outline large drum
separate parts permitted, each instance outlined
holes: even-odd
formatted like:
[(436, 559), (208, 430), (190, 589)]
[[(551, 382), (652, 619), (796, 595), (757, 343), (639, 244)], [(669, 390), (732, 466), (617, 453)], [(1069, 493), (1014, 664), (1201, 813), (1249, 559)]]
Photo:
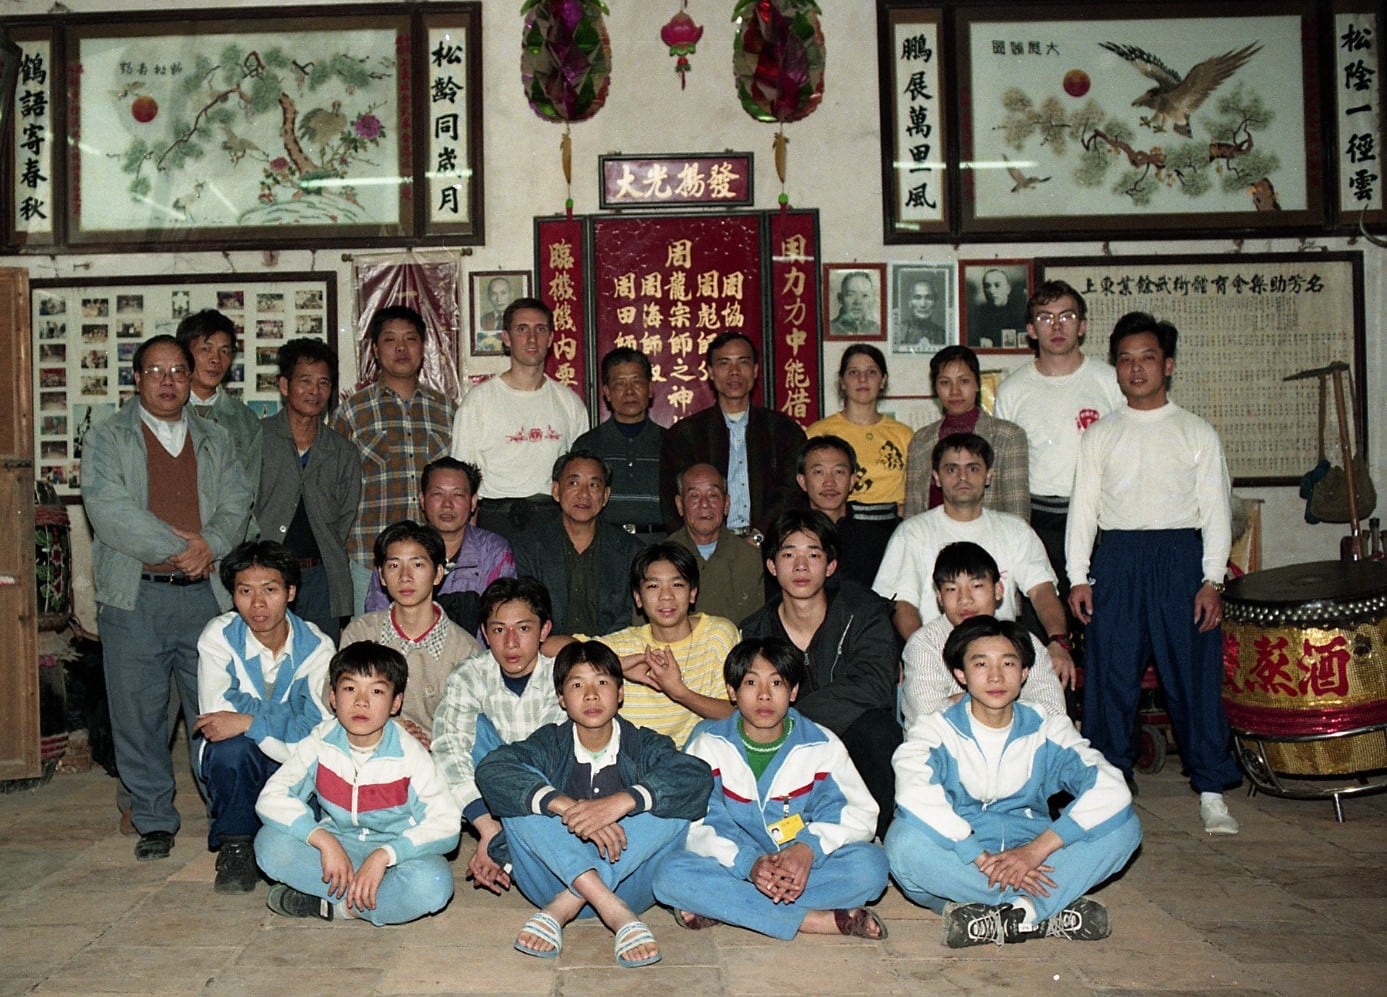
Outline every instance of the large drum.
[[(1288, 796), (1336, 796), (1375, 787), (1364, 774), (1387, 769), (1387, 564), (1331, 561), (1295, 565), (1253, 573), (1228, 583), (1224, 596), (1224, 705), (1244, 769), (1259, 787)], [(1350, 776), (1358, 777), (1338, 787), (1294, 792), (1281, 777)]]

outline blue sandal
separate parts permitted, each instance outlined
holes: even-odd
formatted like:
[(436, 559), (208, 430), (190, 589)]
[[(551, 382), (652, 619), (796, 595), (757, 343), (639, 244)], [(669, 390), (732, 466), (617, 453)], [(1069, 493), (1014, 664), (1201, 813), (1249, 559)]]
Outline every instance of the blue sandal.
[(554, 947), (545, 951), (521, 942), (518, 936), (513, 946), (518, 952), (541, 959), (558, 958), (563, 948), (563, 929), (555, 917), (544, 911), (540, 911), (529, 918), (519, 934), (530, 934), (551, 943)]
[(633, 920), (616, 932), (614, 950), (617, 963), (624, 968), (637, 968), (653, 964), (661, 960), (662, 954), (657, 951), (654, 955), (641, 959), (627, 959), (627, 954), (639, 946), (656, 943), (656, 939), (646, 924), (639, 920)]

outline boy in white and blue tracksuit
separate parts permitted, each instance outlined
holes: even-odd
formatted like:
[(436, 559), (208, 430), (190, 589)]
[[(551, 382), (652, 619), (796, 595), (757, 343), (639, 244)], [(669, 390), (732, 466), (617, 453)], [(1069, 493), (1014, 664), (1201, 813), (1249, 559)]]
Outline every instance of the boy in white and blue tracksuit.
[[(270, 909), (289, 916), (358, 917), (377, 925), (403, 923), (442, 909), (453, 895), (453, 876), (444, 856), (458, 844), (461, 814), (429, 752), (390, 717), (400, 709), (408, 669), (400, 653), (370, 641), (344, 647), (332, 660), (330, 676), (335, 718), (324, 722), (305, 738), (268, 782), (255, 807), (264, 825), (255, 839), (255, 855), (264, 874), (281, 884), (271, 889)], [(394, 692), (377, 715), (352, 705), (351, 689), (383, 680)], [(345, 874), (335, 872), (333, 854), (348, 862)], [(362, 903), (359, 880), (371, 880), (368, 899)], [(315, 818), (309, 799), (316, 799), (321, 816)]]
[[(1122, 775), (1086, 742), (1066, 717), (1045, 715), (1015, 698), (1034, 658), (1030, 637), (1014, 623), (980, 615), (961, 622), (945, 644), (944, 659), (962, 683), (967, 662), (967, 695), (942, 712), (919, 718), (894, 756), (897, 784), (897, 816), (885, 841), (892, 876), (911, 901), (949, 915), (945, 905), (983, 905), (1015, 914), (1011, 931), (984, 939), (999, 944), (1046, 933), (1046, 920), (1066, 912), (1084, 893), (1122, 868), (1141, 841), (1141, 829)], [(999, 695), (995, 686), (973, 680), (971, 654), (981, 642), (1001, 637), (1014, 649), (1019, 677), (1010, 693)], [(1046, 841), (1052, 850), (1030, 863), (1047, 885), (1037, 889), (1003, 884), (1017, 875), (996, 869), (990, 862)], [(1062, 790), (1074, 798), (1057, 819), (1051, 820), (1047, 800)], [(1010, 724), (997, 727), (981, 719), (990, 698), (993, 711), (1010, 714)], [(1107, 933), (1105, 911), (1100, 934)], [(1084, 899), (1091, 909), (1102, 906)]]
[[(813, 912), (837, 912), (856, 920), (871, 919), (879, 933), (863, 937), (885, 937), (878, 918), (858, 906), (880, 897), (887, 884), (887, 862), (882, 849), (872, 842), (879, 808), (838, 737), (789, 706), (804, 676), (803, 654), (781, 639), (745, 640), (731, 651), (724, 671), (729, 691), (740, 711), (725, 719), (704, 721), (695, 729), (684, 750), (707, 761), (715, 777), (706, 817), (691, 825), (684, 850), (667, 855), (655, 873), (655, 894), (662, 903), (675, 909), (689, 928), (708, 920), (738, 925), (779, 939), (793, 939)], [(777, 901), (758, 884), (757, 864), (799, 844), (812, 853), (807, 880), (798, 896)], [(764, 708), (773, 695), (737, 695), (748, 671), (757, 669), (773, 683), (778, 675), (784, 686), (779, 708)], [(770, 722), (771, 740), (761, 743), (752, 727), (756, 712), (763, 712), (762, 729)]]

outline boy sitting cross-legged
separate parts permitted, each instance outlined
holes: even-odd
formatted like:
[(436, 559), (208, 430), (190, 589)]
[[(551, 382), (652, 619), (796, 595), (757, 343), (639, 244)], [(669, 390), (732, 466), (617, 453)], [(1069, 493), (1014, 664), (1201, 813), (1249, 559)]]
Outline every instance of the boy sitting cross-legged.
[(390, 718), (400, 710), (409, 672), (400, 652), (369, 641), (345, 646), (330, 661), (330, 705), (335, 715), (302, 740), (262, 792), (255, 808), (264, 824), (255, 840), (256, 859), (266, 875), (277, 882), (266, 899), (271, 911), (291, 917), (362, 918), (375, 925), (403, 923), (442, 909), (453, 895), (452, 872), (443, 856), (457, 845), (461, 816), (430, 754)]
[(453, 668), (482, 651), (474, 638), (451, 620), (433, 597), (445, 574), (446, 550), (442, 535), (433, 527), (404, 519), (387, 527), (377, 536), (374, 549), (375, 564), (391, 602), (387, 609), (367, 613), (351, 621), (341, 634), (341, 647), (360, 641), (373, 641), (399, 651), (405, 658), (411, 676), (398, 722), (426, 748), (430, 748), (434, 716), (444, 695), (446, 683)]
[(499, 841), (493, 858), (491, 844), (502, 832), (501, 822), (490, 813), (475, 780), (476, 764), (498, 745), (523, 739), (546, 724), (563, 722), (564, 711), (553, 691), (553, 658), (541, 653), (541, 645), (551, 631), (551, 605), (548, 592), (538, 579), (502, 577), (489, 584), (481, 596), (480, 611), (490, 649), (461, 664), (450, 676), (434, 720), (432, 751), (454, 798), (478, 836), (479, 842), (468, 863), (467, 874), (476, 885), (498, 894), (511, 886), (505, 867), (510, 858)]
[(200, 740), (199, 768), (207, 787), (210, 813), (209, 848), (219, 852), (214, 889), (219, 893), (246, 893), (254, 889), (258, 876), (251, 843), (261, 824), (255, 813), (255, 802), (266, 782), (302, 738), (306, 737), (328, 714), (319, 697), (334, 649), (322, 632), (290, 611), (300, 577), (299, 561), (283, 545), (270, 541), (247, 541), (229, 553), (220, 565), (220, 578), (234, 600), (235, 610), (211, 619), (199, 638), (199, 715), (193, 727)]
[[(892, 876), (910, 900), (942, 913), (948, 947), (1024, 941), (1038, 936), (1094, 941), (1110, 934), (1106, 908), (1082, 894), (1123, 867), (1141, 841), (1141, 828), (1122, 775), (1085, 741), (1066, 717), (1047, 716), (1017, 700), (1034, 660), (1031, 636), (1017, 623), (978, 615), (959, 624), (945, 643), (943, 657), (967, 695), (947, 710), (918, 719), (895, 755), (898, 812), (885, 841)], [(1063, 789), (1074, 798), (1057, 819), (1050, 819), (1047, 800)]]
[(707, 761), (716, 774), (706, 817), (691, 826), (686, 849), (667, 856), (656, 871), (655, 892), (661, 902), (672, 907), (683, 926), (699, 930), (725, 921), (785, 940), (800, 932), (884, 939), (888, 933), (875, 913), (859, 905), (879, 898), (887, 886), (887, 857), (872, 841), (878, 809), (839, 738), (790, 707), (805, 679), (804, 654), (783, 638), (746, 639), (733, 649), (725, 664), (726, 690), (739, 711), (729, 718), (700, 724), (685, 750)]
[(706, 763), (679, 752), (667, 736), (634, 726), (617, 716), (623, 693), (622, 665), (614, 652), (596, 640), (567, 645), (554, 660), (554, 685), (569, 721), (543, 727), (523, 741), (497, 747), (478, 764), (476, 777), (491, 812), (502, 819), (513, 863), (513, 876), (523, 895), (543, 909), (526, 921), (513, 946), (520, 952), (541, 958), (556, 958), (562, 950), (564, 926), (578, 916), (595, 912), (615, 935), (615, 958), (622, 967), (648, 966), (662, 958), (653, 935), (637, 915), (655, 903), (650, 884), (659, 858), (682, 846), (689, 821), (703, 816), (712, 780)]
[[(995, 559), (978, 544), (962, 540), (942, 547), (932, 571), (936, 599), (943, 614), (918, 629), (907, 642), (904, 653), (904, 678), (901, 694), (901, 708), (906, 730), (922, 716), (941, 711), (962, 697), (963, 691), (943, 661), (942, 650), (951, 631), (965, 619), (983, 615), (992, 616), (1001, 604), (1006, 590)], [(1036, 662), (1021, 690), (1020, 700), (1049, 715), (1066, 716), (1064, 691), (1045, 646), (1034, 636), (1030, 637)]]

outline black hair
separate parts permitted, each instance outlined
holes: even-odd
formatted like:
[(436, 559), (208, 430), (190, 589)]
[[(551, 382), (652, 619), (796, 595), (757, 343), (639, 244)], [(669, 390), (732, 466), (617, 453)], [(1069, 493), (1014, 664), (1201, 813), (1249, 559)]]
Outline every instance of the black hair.
[(1031, 634), (1017, 621), (1001, 620), (989, 615), (979, 615), (967, 619), (956, 626), (945, 641), (942, 651), (942, 658), (951, 672), (964, 671), (966, 651), (969, 645), (976, 640), (991, 637), (1003, 637), (1011, 642), (1019, 656), (1022, 669), (1027, 670), (1034, 666), (1035, 654)]
[(629, 570), (629, 580), (632, 593), (638, 597), (646, 573), (652, 565), (660, 561), (665, 561), (671, 564), (682, 579), (687, 582), (691, 590), (699, 587), (699, 573), (697, 561), (694, 554), (678, 543), (664, 541), (644, 546), (633, 559)]
[(932, 579), (936, 589), (961, 577), (987, 580), (995, 585), (1000, 579), (1000, 568), (991, 554), (978, 544), (966, 541), (948, 543), (939, 552), (934, 563)]
[(781, 678), (792, 687), (803, 686), (807, 679), (805, 653), (783, 638), (771, 636), (746, 638), (733, 647), (726, 658), (723, 671), (725, 684), (734, 688), (738, 688), (758, 656), (767, 661)]
[(219, 568), (219, 578), (228, 592), (234, 591), (236, 575), (252, 567), (260, 567), (279, 572), (286, 587), (298, 587), (302, 575), (297, 558), (282, 544), (268, 540), (244, 541), (222, 558)]
[(751, 338), (742, 333), (729, 331), (718, 334), (712, 339), (705, 351), (705, 361), (710, 369), (712, 365), (714, 353), (734, 341), (743, 341), (749, 346), (754, 364), (759, 364), (759, 353)]
[(507, 602), (518, 601), (525, 603), (536, 616), (541, 627), (551, 622), (553, 616), (551, 599), (546, 587), (536, 578), (529, 576), (515, 577), (500, 577), (489, 584), (480, 596), (479, 617), (484, 624), (497, 608)]
[(332, 384), (332, 391), (335, 396), (338, 379), (338, 359), (336, 353), (322, 340), (310, 338), (296, 338), (288, 341), (279, 347), (276, 360), (279, 376), (291, 381), (299, 362), (304, 361), (311, 363), (323, 362), (327, 365)]
[(607, 352), (603, 357), (601, 363), (601, 381), (603, 385), (607, 385), (612, 369), (618, 365), (628, 363), (640, 364), (647, 382), (653, 378), (653, 370), (649, 359), (644, 353), (629, 347), (622, 347), (618, 346)]
[(798, 474), (803, 476), (810, 455), (820, 450), (835, 449), (841, 451), (848, 459), (850, 467), (850, 473), (855, 473), (859, 468), (856, 451), (848, 441), (836, 435), (828, 434), (820, 436), (809, 437), (800, 449), (796, 465)]
[(1062, 297), (1068, 296), (1075, 302), (1074, 309), (1081, 321), (1086, 319), (1086, 303), (1080, 292), (1067, 282), (1062, 280), (1047, 280), (1038, 285), (1027, 301), (1026, 315), (1029, 323), (1034, 324), (1034, 317), (1037, 307), (1055, 302)]
[(579, 448), (571, 450), (563, 454), (555, 461), (551, 473), (551, 481), (556, 483), (560, 481), (569, 464), (577, 460), (589, 460), (597, 463), (602, 469), (605, 487), (611, 487), (613, 472), (611, 467), (607, 460), (595, 452), (588, 449)]
[(568, 675), (576, 665), (587, 663), (600, 673), (605, 673), (614, 680), (619, 689), (625, 684), (620, 659), (610, 647), (598, 640), (586, 641), (575, 641), (562, 648), (555, 657), (553, 671), (553, 680), (556, 693), (562, 694), (563, 688)]
[(233, 321), (223, 313), (215, 309), (204, 309), (184, 317), (177, 326), (175, 336), (179, 342), (190, 348), (193, 342), (202, 338), (208, 338), (217, 333), (225, 333), (229, 338), (233, 352), (237, 351), (236, 327)]
[(826, 558), (830, 561), (836, 560), (838, 555), (838, 532), (833, 522), (821, 511), (810, 509), (791, 509), (781, 514), (772, 525), (763, 542), (762, 549), (768, 559), (773, 559), (788, 536), (796, 532), (805, 532), (815, 537), (824, 551)]
[(1148, 313), (1135, 311), (1124, 315), (1117, 320), (1109, 341), (1109, 362), (1115, 364), (1122, 340), (1130, 336), (1149, 332), (1157, 339), (1163, 358), (1170, 359), (1175, 358), (1178, 339), (1178, 331), (1174, 325), (1168, 322), (1158, 320)]
[(329, 685), (334, 691), (340, 679), (347, 674), (367, 677), (377, 676), (391, 683), (393, 696), (402, 694), (405, 690), (408, 678), (408, 666), (405, 658), (399, 651), (373, 641), (360, 641), (345, 646), (332, 657), (328, 669)]
[(373, 346), (377, 344), (386, 323), (393, 320), (406, 321), (417, 331), (422, 341), (426, 342), (428, 337), (426, 325), (422, 316), (417, 310), (405, 305), (390, 305), (375, 311), (368, 325), (367, 337)]
[(143, 359), (147, 351), (151, 348), (158, 345), (172, 345), (179, 349), (189, 369), (190, 374), (195, 362), (188, 345), (171, 335), (165, 334), (160, 334), (149, 338), (140, 344), (135, 351), (132, 358), (132, 370), (136, 373), (143, 374)]
[(954, 363), (963, 363), (971, 371), (981, 391), (981, 377), (980, 364), (976, 354), (970, 347), (955, 344), (944, 347), (935, 353), (930, 360), (930, 381), (931, 391), (937, 393), (937, 380), (945, 366)]
[(435, 471), (456, 471), (464, 473), (468, 479), (470, 490), (474, 496), (479, 492), (482, 476), (480, 469), (470, 462), (464, 462), (450, 456), (446, 456), (427, 463), (421, 472), (420, 483), (420, 494), (427, 492), (430, 478)]
[(992, 469), (995, 458), (994, 450), (986, 439), (976, 433), (953, 433), (939, 440), (933, 448), (931, 459), (932, 470), (938, 471), (944, 453), (950, 450), (962, 450), (982, 459), (987, 469)]
[(514, 314), (518, 311), (524, 309), (539, 310), (545, 317), (546, 324), (552, 332), (554, 323), (553, 311), (544, 301), (536, 297), (522, 297), (513, 300), (505, 309), (502, 316), (502, 328), (505, 332), (510, 330)]
[(389, 525), (377, 536), (374, 546), (374, 557), (375, 565), (378, 569), (383, 567), (388, 557), (388, 549), (395, 544), (403, 542), (413, 542), (422, 547), (435, 567), (446, 565), (446, 544), (438, 530), (433, 526), (418, 523), (412, 520), (401, 520)]

